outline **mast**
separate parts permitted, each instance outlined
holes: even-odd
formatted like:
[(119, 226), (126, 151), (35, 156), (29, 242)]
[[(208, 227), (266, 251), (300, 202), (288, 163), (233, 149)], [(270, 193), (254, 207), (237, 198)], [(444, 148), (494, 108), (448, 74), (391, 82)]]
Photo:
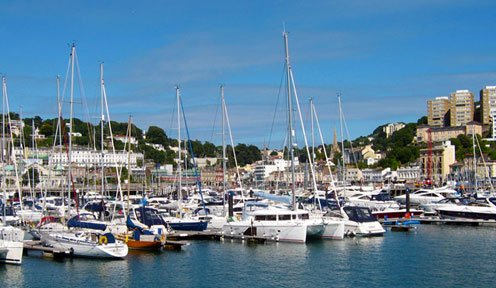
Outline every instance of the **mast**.
[(342, 173), (343, 187), (346, 183), (346, 167), (344, 153), (345, 155), (344, 144), (344, 133), (343, 120), (343, 116), (341, 102), (341, 93), (338, 93), (337, 97), (338, 97), (339, 112), (340, 122), (340, 129), (341, 139), (342, 167)]
[(2, 157), (2, 161), (4, 173), (2, 174), (3, 178), (1, 184), (3, 192), (3, 220), (2, 222), (3, 226), (6, 226), (6, 209), (7, 199), (5, 183), (6, 181), (5, 172), (5, 168), (6, 162), (4, 157), (5, 155), (5, 113), (6, 83), (6, 79), (4, 75), (2, 78)]
[[(68, 211), (70, 208), (71, 197), (72, 177), (72, 146), (73, 124), (73, 116), (74, 94), (74, 81), (75, 51), (75, 44), (73, 44), (71, 50), (71, 73), (70, 96), (70, 114), (69, 125), (70, 123), (69, 132), (68, 158)], [(65, 211), (64, 213), (64, 219), (65, 217)]]
[(104, 124), (105, 120), (104, 109), (104, 88), (103, 67), (103, 63), (101, 63), (100, 66), (100, 81), (101, 103), (101, 119), (100, 123), (101, 129), (100, 133), (101, 147), (100, 170), (101, 168), (101, 182), (100, 191), (102, 198), (104, 195), (104, 185), (105, 181), (104, 166), (104, 159), (105, 155), (104, 150)]
[(177, 109), (178, 141), (178, 169), (177, 167), (178, 173), (178, 199), (179, 207), (181, 210), (182, 196), (182, 177), (181, 156), (181, 119), (180, 114), (181, 116), (180, 103), (180, 90), (179, 86), (176, 86), (176, 91)]
[(227, 184), (226, 173), (226, 153), (225, 132), (225, 124), (226, 110), (224, 94), (224, 88), (222, 84), (220, 87), (221, 91), (222, 107), (222, 158), (223, 188), (223, 202), (225, 201), (225, 197)]
[(288, 136), (289, 140), (288, 147), (290, 153), (291, 169), (291, 181), (292, 203), (292, 210), (296, 210), (295, 183), (295, 178), (294, 155), (293, 139), (294, 135), (293, 125), (292, 104), (291, 81), (291, 72), (290, 74), (291, 69), (289, 57), (288, 39), (288, 35), (285, 30), (283, 33), (285, 48), (285, 55), (287, 83), (288, 120)]
[(477, 178), (477, 168), (476, 151), (475, 134), (475, 128), (473, 128), (472, 131), (473, 149), (473, 156), (474, 174), (474, 191), (476, 194), (478, 189)]
[(128, 132), (127, 130), (128, 137), (127, 146), (128, 144), (127, 159), (128, 172), (127, 175), (127, 200), (128, 214), (129, 216), (130, 208), (130, 175), (131, 171), (130, 166), (130, 159), (131, 139), (131, 130), (132, 116), (129, 116), (128, 123)]
[[(33, 154), (36, 150), (35, 143), (35, 126), (34, 117), (32, 120), (32, 144)], [(35, 179), (34, 166), (36, 165), (33, 165), (32, 170), (32, 176), (31, 180), (32, 182), (31, 193), (34, 200), (35, 197)], [(36, 159), (38, 156), (37, 154)], [(19, 118), (22, 119), (22, 117)], [(36, 164), (38, 163), (37, 161)]]

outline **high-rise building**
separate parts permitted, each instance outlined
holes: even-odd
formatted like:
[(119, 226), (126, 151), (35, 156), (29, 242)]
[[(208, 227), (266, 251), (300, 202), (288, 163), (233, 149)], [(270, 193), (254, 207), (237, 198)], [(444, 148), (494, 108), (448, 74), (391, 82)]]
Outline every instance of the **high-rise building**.
[(437, 97), (432, 100), (428, 100), (427, 104), (428, 108), (428, 125), (435, 127), (443, 127), (449, 125), (449, 117), (448, 119), (450, 108), (450, 101), (448, 97)]
[(487, 86), (480, 91), (481, 115), (481, 124), (488, 125), (492, 124), (492, 135), (493, 139), (496, 139), (496, 127), (495, 123), (496, 115), (496, 86)]
[(458, 90), (455, 92), (450, 94), (450, 126), (454, 127), (457, 126), (464, 126), (469, 122), (473, 121), (474, 113), (474, 98), (473, 94), (468, 90)]

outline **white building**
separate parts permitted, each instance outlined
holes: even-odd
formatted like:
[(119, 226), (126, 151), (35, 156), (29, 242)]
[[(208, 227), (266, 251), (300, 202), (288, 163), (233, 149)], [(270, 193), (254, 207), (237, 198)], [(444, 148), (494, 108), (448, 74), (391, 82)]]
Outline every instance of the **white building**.
[(382, 182), (390, 178), (391, 176), (391, 170), (390, 168), (386, 168), (381, 170), (379, 169), (363, 169), (362, 172), (363, 176), (363, 180), (366, 182)]
[(129, 143), (133, 145), (137, 145), (138, 143), (137, 139), (134, 137), (128, 137), (125, 135), (114, 135), (114, 139), (118, 141), (120, 141), (126, 144), (129, 140)]
[(415, 181), (420, 178), (421, 174), (421, 170), (420, 166), (413, 166), (411, 167), (403, 167), (399, 168), (395, 171), (394, 180), (401, 181)]
[(383, 132), (387, 133), (386, 134), (386, 138), (388, 138), (395, 132), (405, 127), (405, 124), (403, 123), (390, 123), (383, 127)]
[[(88, 149), (77, 149), (72, 151), (72, 155), (71, 159), (74, 164), (81, 167), (88, 166), (98, 166), (102, 165), (105, 167), (116, 167), (114, 166), (122, 167), (120, 166), (127, 167), (128, 165), (128, 153), (119, 151), (114, 154), (109, 151), (104, 151), (103, 158), (102, 162), (102, 155), (101, 151), (92, 150)], [(68, 161), (68, 154), (65, 150), (61, 152), (57, 151), (50, 155), (51, 163), (58, 164), (67, 165)], [(136, 168), (139, 160), (143, 163), (143, 153), (135, 153), (133, 152), (129, 154), (129, 164), (131, 168)]]

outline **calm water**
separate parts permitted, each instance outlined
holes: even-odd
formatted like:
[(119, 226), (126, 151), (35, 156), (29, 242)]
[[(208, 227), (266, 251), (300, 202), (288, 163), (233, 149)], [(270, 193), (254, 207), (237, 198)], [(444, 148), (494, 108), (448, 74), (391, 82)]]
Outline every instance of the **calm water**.
[(460, 227), (423, 225), (415, 232), (387, 232), (384, 237), (346, 239), (342, 241), (314, 241), (305, 245), (277, 243), (259, 245), (236, 242), (194, 241), (181, 252), (166, 251), (158, 254), (132, 253), (124, 261), (105, 261), (85, 259), (68, 259), (59, 261), (35, 255), (24, 257), (22, 266), (0, 266), (0, 287), (162, 287), (317, 287), (410, 287), (495, 287), (494, 273), (496, 264), (496, 228), (486, 227)]

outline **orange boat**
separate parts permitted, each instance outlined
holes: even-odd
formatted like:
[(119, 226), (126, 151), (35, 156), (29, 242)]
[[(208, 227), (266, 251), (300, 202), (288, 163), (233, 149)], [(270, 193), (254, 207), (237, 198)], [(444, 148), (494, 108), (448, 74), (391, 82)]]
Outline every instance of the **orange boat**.
[(135, 232), (135, 233), (128, 234), (124, 235), (120, 235), (115, 237), (123, 241), (127, 244), (128, 248), (134, 250), (158, 251), (160, 251), (163, 246), (165, 242), (165, 236), (162, 236), (160, 240), (156, 235), (145, 235), (141, 234)]

